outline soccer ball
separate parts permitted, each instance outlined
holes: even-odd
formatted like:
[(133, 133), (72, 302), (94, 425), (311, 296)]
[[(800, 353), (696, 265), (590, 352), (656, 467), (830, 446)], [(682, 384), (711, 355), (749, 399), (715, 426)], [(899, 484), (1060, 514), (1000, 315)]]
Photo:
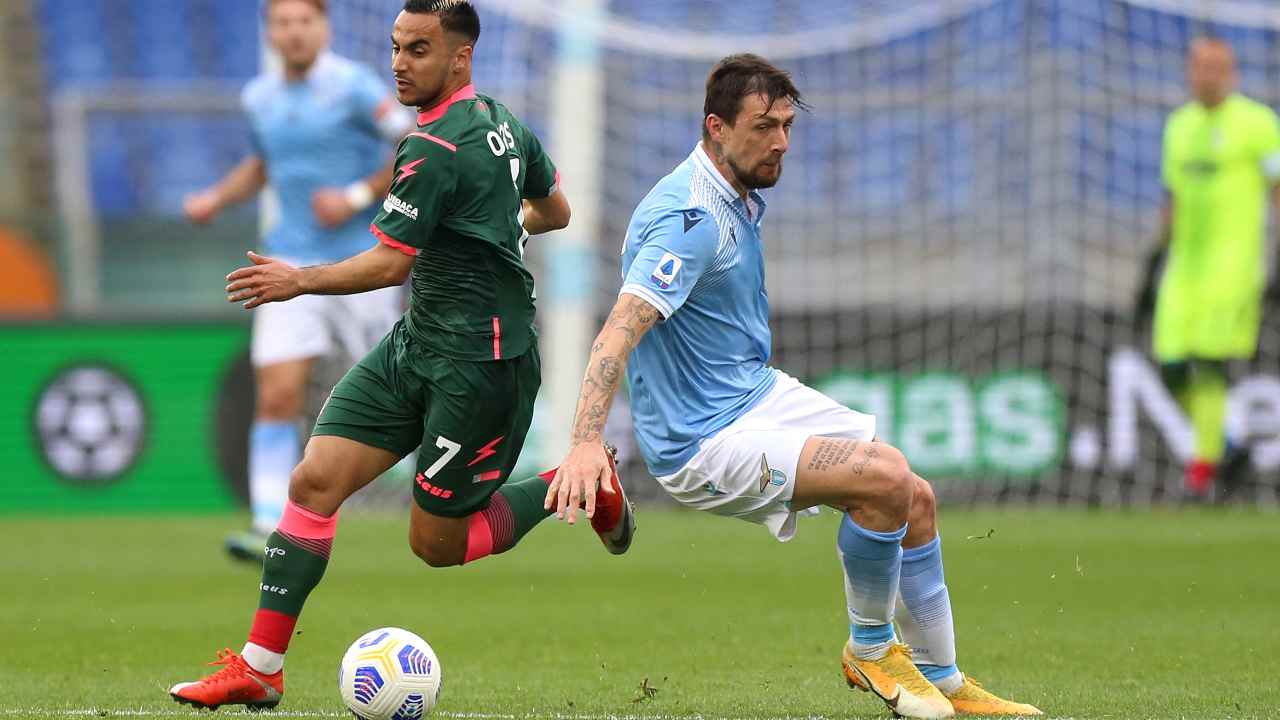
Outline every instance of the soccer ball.
[(430, 712), (436, 704), (441, 684), (441, 669), (439, 661), (429, 644), (413, 633), (400, 628), (379, 628), (371, 631), (358, 638), (345, 653), (339, 669), (339, 688), (345, 704), (355, 716), (364, 720), (418, 720)]

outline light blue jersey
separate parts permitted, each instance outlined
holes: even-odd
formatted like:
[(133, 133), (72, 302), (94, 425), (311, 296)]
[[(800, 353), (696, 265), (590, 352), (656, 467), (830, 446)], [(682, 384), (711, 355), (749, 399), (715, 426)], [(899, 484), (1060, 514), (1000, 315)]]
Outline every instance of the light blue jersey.
[(647, 333), (630, 356), (628, 367), (632, 411), (639, 446), (650, 472), (659, 478), (677, 472), (696, 454), (700, 443), (743, 415), (772, 388), (776, 377), (767, 364), (772, 349), (760, 227), (766, 203), (754, 190), (745, 201), (732, 189), (699, 145), (683, 163), (659, 182), (641, 202), (631, 219), (623, 252), (623, 292), (645, 299), (660, 311), (664, 319)]
[(373, 245), (367, 230), (377, 210), (376, 204), (358, 213), (337, 229), (320, 226), (312, 208), (312, 193), (323, 187), (340, 189), (372, 174), (391, 159), (394, 143), (412, 128), (412, 113), (398, 104), (387, 87), (369, 68), (327, 52), (319, 56), (303, 81), (289, 83), (281, 72), (268, 72), (253, 79), (242, 92), (242, 104), (250, 122), (255, 153), (265, 161), (269, 181), (279, 200), (279, 217), (265, 235), (266, 253), (302, 262), (334, 262), (362, 252)]

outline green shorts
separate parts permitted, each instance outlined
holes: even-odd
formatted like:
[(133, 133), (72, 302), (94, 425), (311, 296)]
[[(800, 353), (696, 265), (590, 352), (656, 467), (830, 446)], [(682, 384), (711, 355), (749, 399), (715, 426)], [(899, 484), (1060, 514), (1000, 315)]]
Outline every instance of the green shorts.
[(1157, 300), (1153, 325), (1153, 352), (1158, 361), (1165, 363), (1198, 359), (1221, 360), (1252, 357), (1256, 351), (1261, 321), (1261, 292), (1242, 292), (1231, 295), (1199, 291), (1190, 291), (1173, 283), (1167, 283), (1161, 287)]
[(414, 492), (419, 507), (436, 516), (463, 517), (485, 507), (494, 491), (506, 480), (517, 460), (529, 428), (540, 383), (540, 360), (535, 346), (518, 358), (490, 361), (463, 361), (436, 354), (411, 337), (402, 319), (369, 354), (349, 370), (334, 388), (317, 421), (312, 435), (343, 437), (404, 456), (420, 446)]

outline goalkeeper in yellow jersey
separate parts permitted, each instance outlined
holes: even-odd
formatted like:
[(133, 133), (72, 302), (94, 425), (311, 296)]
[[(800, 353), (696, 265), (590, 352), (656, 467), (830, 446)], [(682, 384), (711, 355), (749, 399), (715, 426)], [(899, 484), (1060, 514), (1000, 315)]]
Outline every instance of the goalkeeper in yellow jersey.
[(1235, 91), (1236, 75), (1232, 50), (1223, 40), (1202, 38), (1193, 41), (1188, 57), (1187, 76), (1193, 99), (1170, 114), (1164, 129), (1162, 175), (1168, 198), (1163, 214), (1160, 242), (1166, 249), (1165, 269), (1155, 298), (1154, 353), (1166, 383), (1189, 416), (1194, 428), (1194, 454), (1185, 471), (1185, 489), (1192, 498), (1205, 499), (1213, 495), (1215, 476), (1228, 488), (1248, 457), (1244, 448), (1228, 447), (1224, 429), (1227, 388), (1224, 362), (1251, 357), (1256, 351), (1265, 278), (1264, 241), (1269, 196), (1274, 196), (1280, 173), (1280, 125), (1272, 109)]

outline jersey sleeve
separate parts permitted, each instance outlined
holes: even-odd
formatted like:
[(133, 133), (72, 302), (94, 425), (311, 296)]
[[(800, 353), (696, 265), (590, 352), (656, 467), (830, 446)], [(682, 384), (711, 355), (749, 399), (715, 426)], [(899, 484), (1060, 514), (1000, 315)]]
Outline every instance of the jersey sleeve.
[(451, 205), (457, 182), (456, 147), (446, 141), (426, 133), (411, 133), (402, 141), (396, 156), (396, 174), (380, 210), (372, 223), (371, 231), (379, 241), (409, 255), (417, 255)]
[(379, 136), (391, 142), (399, 141), (415, 127), (413, 113), (399, 103), (386, 85), (371, 72), (362, 67), (355, 73), (351, 95), (352, 109), (357, 125), (365, 129), (371, 134)]
[(1260, 125), (1255, 135), (1259, 161), (1263, 172), (1269, 182), (1274, 183), (1280, 182), (1280, 123), (1275, 112), (1265, 105), (1260, 115)]
[(647, 301), (662, 313), (664, 319), (672, 316), (686, 301), (695, 285), (714, 259), (718, 244), (719, 232), (714, 218), (700, 207), (669, 212), (652, 222), (638, 237), (631, 240), (638, 246), (634, 257), (627, 269), (620, 292), (635, 295)]
[(522, 126), (522, 153), (527, 166), (521, 196), (525, 199), (539, 199), (548, 197), (556, 192), (559, 186), (559, 172), (545, 151), (540, 141), (532, 131)]

